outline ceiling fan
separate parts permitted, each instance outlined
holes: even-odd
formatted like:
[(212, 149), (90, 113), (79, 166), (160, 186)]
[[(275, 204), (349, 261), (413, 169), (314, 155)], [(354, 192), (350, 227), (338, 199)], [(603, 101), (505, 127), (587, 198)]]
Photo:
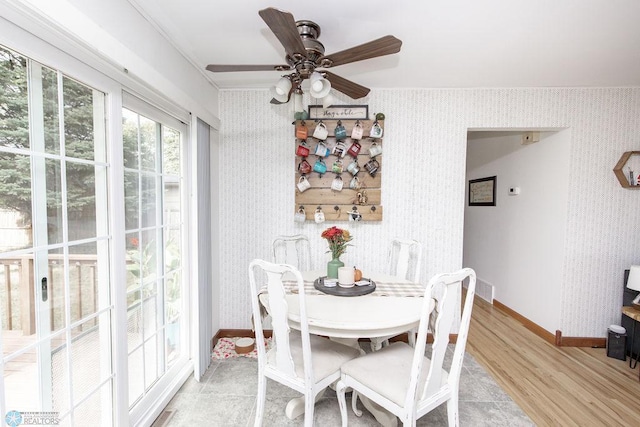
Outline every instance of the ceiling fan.
[(354, 99), (362, 98), (368, 94), (370, 89), (325, 70), (318, 70), (318, 68), (329, 68), (354, 62), (396, 53), (400, 51), (402, 41), (391, 35), (386, 36), (330, 55), (325, 55), (325, 49), (322, 43), (316, 39), (320, 36), (320, 26), (312, 21), (306, 20), (295, 21), (291, 13), (271, 7), (259, 11), (259, 14), (284, 47), (286, 54), (285, 58), (286, 64), (280, 65), (225, 65), (213, 64), (207, 65), (206, 69), (212, 72), (259, 71), (292, 71), (287, 75), (282, 77), (291, 83), (284, 81), (284, 85), (278, 88), (282, 97), (274, 96), (270, 103), (277, 104), (287, 103), (290, 99), (293, 92), (301, 94), (301, 82), (309, 78), (312, 82), (312, 97), (314, 84), (320, 79), (325, 79), (330, 82), (329, 87), (341, 92)]

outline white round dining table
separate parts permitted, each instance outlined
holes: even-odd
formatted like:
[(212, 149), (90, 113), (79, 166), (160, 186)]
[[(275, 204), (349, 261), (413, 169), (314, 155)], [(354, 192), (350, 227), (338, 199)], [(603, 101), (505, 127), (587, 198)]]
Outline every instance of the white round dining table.
[[(359, 296), (338, 296), (325, 294), (321, 295), (306, 293), (305, 300), (308, 324), (310, 333), (336, 338), (347, 338), (351, 339), (383, 337), (404, 333), (418, 326), (423, 302), (422, 298), (417, 297), (385, 295), (375, 291), (370, 294)], [(292, 328), (299, 329), (299, 299), (297, 294), (291, 294), (286, 296), (289, 309), (289, 321)], [(366, 276), (375, 282), (396, 283), (412, 283), (406, 280), (384, 274), (377, 273)], [(313, 281), (325, 273), (321, 270), (301, 272), (305, 281)]]

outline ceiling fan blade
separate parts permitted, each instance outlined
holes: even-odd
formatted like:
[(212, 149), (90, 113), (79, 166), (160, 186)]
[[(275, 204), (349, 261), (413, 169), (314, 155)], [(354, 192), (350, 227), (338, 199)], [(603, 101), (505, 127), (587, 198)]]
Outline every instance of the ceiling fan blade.
[(331, 87), (336, 90), (345, 94), (353, 99), (358, 99), (363, 97), (367, 95), (370, 91), (370, 89), (332, 73), (327, 71), (323, 71), (327, 80), (331, 83)]
[(259, 14), (283, 46), (286, 52), (290, 57), (295, 59), (300, 56), (306, 57), (306, 50), (300, 36), (292, 13), (282, 11), (275, 8), (271, 7), (259, 11)]
[(391, 35), (388, 35), (381, 38), (332, 54), (324, 56), (320, 61), (327, 59), (331, 61), (331, 65), (322, 64), (323, 68), (329, 66), (334, 67), (340, 65), (396, 53), (401, 50), (402, 41)]
[(206, 66), (206, 70), (213, 72), (223, 72), (246, 71), (281, 71), (290, 70), (291, 67), (288, 65), (241, 65), (243, 64), (235, 65), (225, 65), (211, 64)]

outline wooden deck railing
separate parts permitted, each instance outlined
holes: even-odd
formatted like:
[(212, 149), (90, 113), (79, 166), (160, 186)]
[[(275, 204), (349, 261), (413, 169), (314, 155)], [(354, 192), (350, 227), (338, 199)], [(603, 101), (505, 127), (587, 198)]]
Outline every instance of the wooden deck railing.
[[(4, 330), (22, 330), (23, 335), (32, 335), (36, 332), (35, 315), (35, 300), (34, 261), (32, 255), (18, 257), (7, 257), (0, 259), (0, 290), (3, 294), (4, 306), (1, 311), (2, 315), (1, 322)], [(73, 319), (79, 319), (86, 313), (94, 312), (97, 306), (96, 271), (96, 255), (69, 255), (70, 267), (69, 276), (71, 283), (70, 289), (73, 293), (70, 297)], [(65, 310), (64, 303), (64, 281), (62, 265), (63, 255), (49, 254), (47, 283), (48, 287), (48, 298), (50, 302), (50, 314), (51, 329), (55, 330), (64, 323)], [(61, 300), (62, 304), (55, 304)]]

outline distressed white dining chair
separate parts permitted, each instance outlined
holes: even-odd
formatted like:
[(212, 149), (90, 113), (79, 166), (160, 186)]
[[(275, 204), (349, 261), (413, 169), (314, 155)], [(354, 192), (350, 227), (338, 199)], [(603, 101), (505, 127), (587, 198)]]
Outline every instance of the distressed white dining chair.
[(304, 235), (299, 234), (297, 235), (280, 235), (275, 238), (272, 245), (273, 251), (272, 261), (276, 263), (287, 264), (292, 265), (301, 271), (308, 271), (312, 269), (311, 253), (310, 248), (310, 243), (308, 237)]
[[(410, 239), (395, 238), (391, 240), (388, 255), (388, 265), (387, 272), (391, 275), (402, 279), (411, 281), (416, 283), (420, 281), (420, 277), (422, 256), (422, 246), (420, 242)], [(371, 348), (374, 352), (384, 346), (388, 345), (389, 340), (392, 336), (371, 338)], [(416, 331), (407, 331), (409, 343), (414, 345)]]
[[(350, 347), (319, 336), (309, 334), (306, 313), (304, 284), (300, 271), (291, 265), (273, 263), (257, 259), (249, 264), (249, 277), (252, 309), (258, 357), (258, 387), (255, 426), (261, 426), (265, 407), (267, 377), (303, 394), (305, 399), (304, 425), (308, 427), (313, 426), (314, 408), (317, 395), (340, 377), (340, 365), (360, 355), (359, 349)], [(300, 330), (291, 330), (288, 321), (288, 306), (285, 296), (285, 289), (282, 278), (285, 273), (289, 277), (295, 277), (299, 308)], [(273, 345), (267, 350), (261, 312), (260, 292), (265, 292), (262, 282), (258, 283), (258, 277), (266, 282), (266, 292), (268, 292), (268, 310), (272, 319)]]
[(415, 282), (419, 282), (420, 278), (422, 255), (422, 246), (419, 241), (410, 239), (395, 238), (391, 240), (389, 251), (389, 261), (388, 274)]
[[(336, 387), (341, 413), (343, 427), (347, 426), (347, 410), (345, 392), (347, 388), (353, 388), (352, 407), (358, 417), (363, 413), (357, 409), (358, 394), (362, 394), (399, 417), (404, 426), (415, 426), (417, 420), (446, 401), (449, 426), (459, 426), (458, 404), (459, 382), (468, 334), (476, 282), (475, 272), (468, 267), (453, 273), (436, 275), (429, 282), (425, 290), (423, 306), (415, 348), (403, 342), (396, 342), (376, 352), (372, 352), (344, 364), (341, 369), (341, 378)], [(450, 369), (445, 371), (443, 364), (452, 328), (457, 319), (458, 296), (462, 291), (462, 281), (468, 278), (469, 282)], [(435, 319), (434, 338), (430, 358), (425, 356), (426, 339), (430, 315), (430, 300), (436, 298), (437, 315)]]

